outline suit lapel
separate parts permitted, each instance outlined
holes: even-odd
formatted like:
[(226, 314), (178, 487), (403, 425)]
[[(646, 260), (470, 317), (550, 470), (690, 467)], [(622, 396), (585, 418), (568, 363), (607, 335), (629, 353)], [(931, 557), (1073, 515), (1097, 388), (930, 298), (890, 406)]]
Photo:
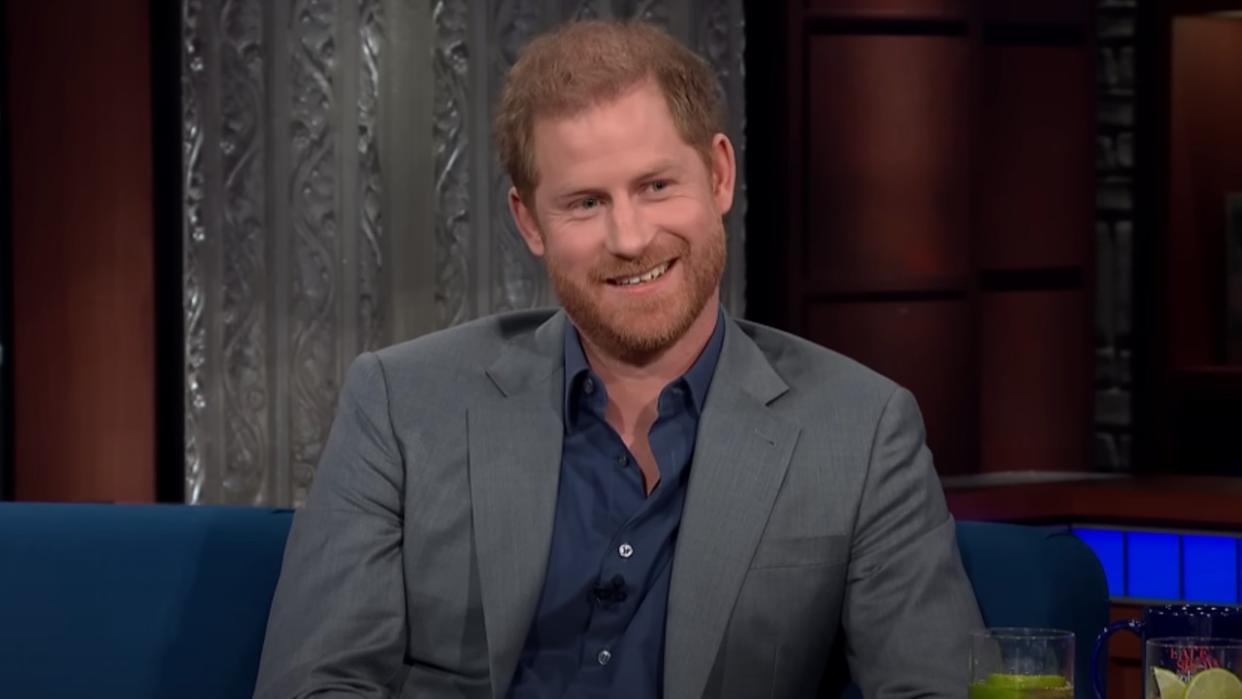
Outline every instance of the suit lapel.
[(474, 535), (494, 697), (501, 697), (507, 690), (541, 593), (552, 535), (561, 458), (563, 427), (560, 404), (563, 376), (564, 313), (558, 313), (537, 330), (531, 343), (510, 345), (487, 372), (503, 396), (471, 408), (468, 412), (469, 467)]
[(664, 695), (671, 697), (701, 696), (751, 560), (780, 487), (799, 432), (798, 427), (775, 414), (767, 405), (788, 389), (756, 345), (731, 321), (700, 424), (673, 566), (666, 625)]

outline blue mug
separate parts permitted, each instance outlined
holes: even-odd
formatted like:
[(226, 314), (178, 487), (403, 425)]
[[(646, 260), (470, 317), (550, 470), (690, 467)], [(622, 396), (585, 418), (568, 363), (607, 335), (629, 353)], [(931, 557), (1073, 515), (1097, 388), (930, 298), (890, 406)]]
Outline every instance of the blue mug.
[(1108, 640), (1115, 632), (1127, 630), (1139, 635), (1144, 643), (1148, 640), (1158, 638), (1192, 637), (1220, 639), (1242, 639), (1242, 607), (1232, 607), (1204, 605), (1170, 604), (1145, 607), (1141, 620), (1133, 619), (1122, 620), (1112, 623), (1101, 632), (1095, 642), (1091, 664), (1093, 683), (1097, 699), (1104, 699), (1104, 675), (1100, 669), (1101, 656), (1107, 645)]

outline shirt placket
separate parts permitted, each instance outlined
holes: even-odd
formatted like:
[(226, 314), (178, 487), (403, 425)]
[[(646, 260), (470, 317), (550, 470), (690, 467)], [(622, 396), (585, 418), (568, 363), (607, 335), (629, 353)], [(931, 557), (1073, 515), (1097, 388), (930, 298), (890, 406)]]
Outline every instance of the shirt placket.
[[(641, 475), (634, 457), (616, 433), (603, 419), (606, 396), (598, 395), (592, 399), (591, 414), (606, 429), (615, 450), (618, 468), (608, 476), (616, 487), (610, 489), (614, 495), (609, 500), (614, 520), (623, 522), (610, 540), (601, 562), (593, 592), (592, 609), (580, 660), (581, 668), (604, 669), (616, 660), (617, 645), (637, 611), (645, 590), (671, 561), (671, 553), (664, 545), (666, 538), (672, 535), (667, 519), (654, 516), (670, 505), (668, 500), (674, 488), (658, 487), (648, 498), (644, 495)], [(670, 396), (662, 393), (659, 416), (649, 435), (661, 474), (668, 473), (670, 481), (680, 477), (681, 467), (669, 460), (677, 458), (667, 446), (676, 426), (667, 417), (673, 402), (685, 395), (679, 384)]]

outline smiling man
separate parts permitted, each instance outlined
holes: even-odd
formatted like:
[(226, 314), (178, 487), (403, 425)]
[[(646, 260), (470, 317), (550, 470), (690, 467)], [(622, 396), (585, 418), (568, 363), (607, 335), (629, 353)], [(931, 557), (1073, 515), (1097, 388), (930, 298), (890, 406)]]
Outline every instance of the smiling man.
[(718, 302), (726, 249), (723, 218), (733, 203), (735, 164), (712, 73), (703, 61), (655, 28), (637, 23), (581, 22), (534, 40), (508, 75), (496, 124), (499, 154), (514, 183), (509, 204), (527, 247), (544, 262), (564, 310), (497, 315), (358, 358), (348, 375), (337, 418), (306, 505), (295, 519), (269, 624), (256, 696), (549, 697), (835, 697), (848, 675), (871, 697), (965, 697), (968, 632), (981, 624), (911, 394), (854, 362), (797, 338), (727, 316)]

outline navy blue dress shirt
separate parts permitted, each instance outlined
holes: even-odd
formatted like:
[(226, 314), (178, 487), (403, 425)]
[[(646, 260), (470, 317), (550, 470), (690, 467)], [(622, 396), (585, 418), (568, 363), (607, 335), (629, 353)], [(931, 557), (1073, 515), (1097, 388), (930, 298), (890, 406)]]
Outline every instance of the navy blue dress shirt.
[(723, 343), (725, 325), (722, 311), (710, 340), (690, 370), (660, 391), (657, 417), (648, 435), (661, 478), (649, 497), (645, 492), (642, 474), (631, 452), (604, 418), (608, 400), (605, 385), (588, 366), (576, 329), (567, 326), (565, 337), (564, 441), (554, 526), (544, 588), (509, 691), (511, 699), (558, 697), (644, 698), (661, 696), (666, 612), (673, 556), (700, 416)]

